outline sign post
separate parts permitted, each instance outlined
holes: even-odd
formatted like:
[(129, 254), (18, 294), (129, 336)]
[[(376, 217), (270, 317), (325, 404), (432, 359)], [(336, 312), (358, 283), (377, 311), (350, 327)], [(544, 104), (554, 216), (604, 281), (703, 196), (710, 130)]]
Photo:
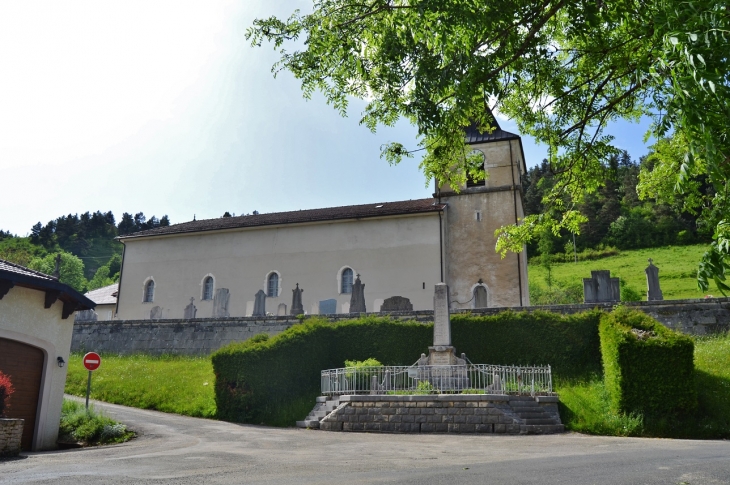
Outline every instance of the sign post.
[(83, 364), (85, 368), (89, 371), (87, 384), (86, 401), (86, 406), (87, 412), (89, 405), (89, 399), (91, 384), (91, 377), (94, 370), (98, 369), (101, 363), (101, 358), (99, 354), (94, 352), (90, 352), (85, 354), (83, 358)]

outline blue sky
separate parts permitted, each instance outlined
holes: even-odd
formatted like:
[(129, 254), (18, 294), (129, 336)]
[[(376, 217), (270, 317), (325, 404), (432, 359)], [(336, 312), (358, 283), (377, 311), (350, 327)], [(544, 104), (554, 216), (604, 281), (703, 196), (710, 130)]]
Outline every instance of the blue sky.
[[(0, 4), (0, 174), (5, 202), (0, 207), (0, 229), (26, 236), (34, 222), (46, 222), (63, 214), (112, 210), (119, 221), (123, 212), (168, 215), (173, 223), (221, 216), (226, 210), (233, 213), (270, 212), (428, 197), (433, 188), (419, 171), (417, 158), (393, 168), (379, 158), (381, 144), (394, 140), (415, 147), (415, 128), (405, 123), (373, 133), (357, 123), (364, 104), (355, 100), (344, 119), (317, 94), (309, 102), (302, 97), (298, 82), (286, 72), (274, 79), (270, 70), (277, 57), (271, 47), (251, 48), (243, 35), (255, 17), (287, 16), (296, 9), (310, 10), (311, 1), (269, 0), (186, 2), (125, 2), (4, 2)], [(617, 144), (636, 158), (648, 152), (642, 140), (647, 124), (620, 123), (610, 128)], [(547, 150), (524, 138), (527, 166), (541, 162)], [(513, 124), (502, 120), (503, 129), (517, 131)]]

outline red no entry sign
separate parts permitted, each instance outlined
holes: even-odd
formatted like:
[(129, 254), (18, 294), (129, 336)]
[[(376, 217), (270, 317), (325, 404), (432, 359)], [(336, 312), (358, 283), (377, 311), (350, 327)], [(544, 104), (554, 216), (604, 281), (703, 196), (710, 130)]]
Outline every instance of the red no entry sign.
[(94, 352), (90, 352), (85, 354), (83, 358), (83, 364), (86, 369), (90, 371), (94, 371), (99, 367), (101, 363), (101, 359), (100, 355)]

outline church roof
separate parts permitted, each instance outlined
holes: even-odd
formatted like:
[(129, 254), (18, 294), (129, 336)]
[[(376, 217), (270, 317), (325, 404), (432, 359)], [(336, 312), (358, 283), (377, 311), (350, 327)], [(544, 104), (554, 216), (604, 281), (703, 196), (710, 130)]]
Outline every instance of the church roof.
[(132, 239), (141, 237), (189, 233), (220, 230), (275, 225), (337, 220), (402, 215), (443, 211), (444, 204), (439, 204), (437, 199), (429, 198), (413, 200), (377, 203), (273, 213), (249, 215), (192, 221), (164, 227), (159, 227), (122, 236), (117, 239)]
[(476, 124), (473, 124), (466, 129), (466, 143), (468, 144), (485, 143), (498, 141), (515, 140), (519, 140), (520, 136), (516, 134), (502, 130), (495, 117), (494, 122), (494, 129), (491, 133), (487, 132), (481, 133)]

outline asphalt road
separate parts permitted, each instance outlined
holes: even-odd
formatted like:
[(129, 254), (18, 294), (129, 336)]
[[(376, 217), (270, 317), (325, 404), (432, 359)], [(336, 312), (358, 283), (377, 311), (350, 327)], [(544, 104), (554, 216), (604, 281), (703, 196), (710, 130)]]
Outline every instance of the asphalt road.
[(608, 484), (730, 484), (730, 442), (596, 437), (570, 433), (546, 436), (452, 435), (418, 435), (339, 433), (233, 424), (97, 403), (105, 412), (138, 432), (140, 437), (125, 444), (95, 448), (26, 454), (18, 459), (0, 462), (0, 483), (77, 484), (236, 484), (240, 483), (291, 484), (396, 483), (427, 485), (434, 484), (559, 484), (563, 485)]

